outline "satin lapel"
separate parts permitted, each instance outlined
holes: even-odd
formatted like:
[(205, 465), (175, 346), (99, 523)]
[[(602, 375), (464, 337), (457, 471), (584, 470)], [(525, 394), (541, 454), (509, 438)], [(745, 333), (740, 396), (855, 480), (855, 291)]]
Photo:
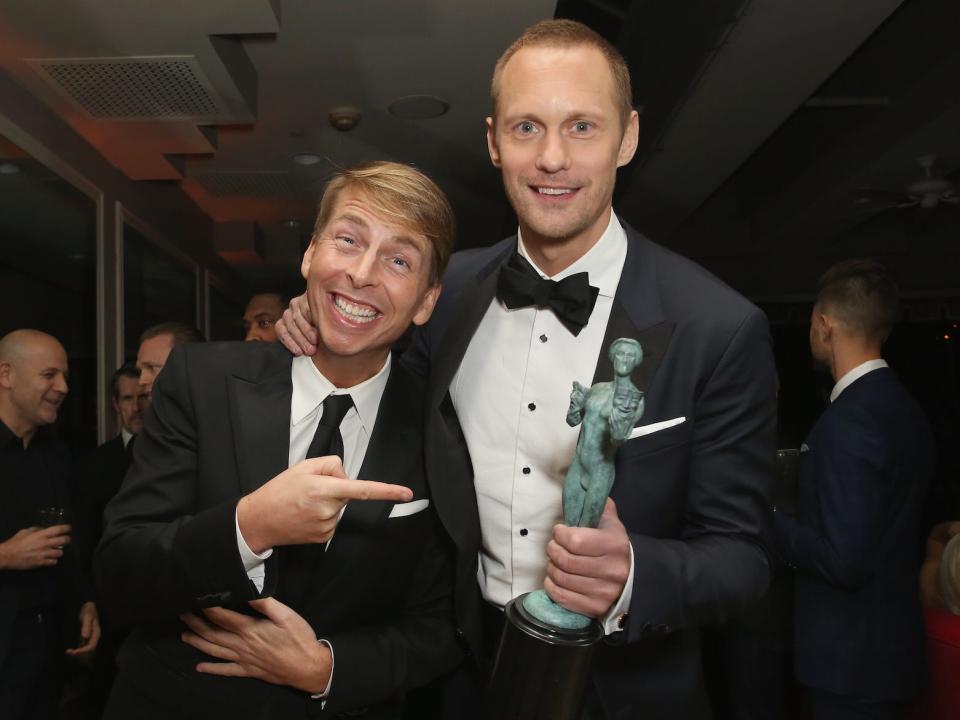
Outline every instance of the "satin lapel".
[(624, 337), (636, 339), (641, 345), (643, 352), (643, 362), (632, 374), (633, 384), (642, 391), (647, 391), (666, 352), (676, 324), (666, 321), (662, 312), (655, 269), (655, 258), (647, 246), (647, 241), (621, 221), (628, 235), (628, 249), (597, 363), (593, 383), (613, 380), (613, 368), (608, 356), (609, 344), (617, 338)]
[(292, 390), (291, 377), (291, 358), (287, 358), (260, 378), (252, 379), (235, 376), (228, 379), (231, 416), (234, 432), (236, 460), (243, 494), (252, 492), (287, 468), (289, 463), (289, 433)]
[(440, 348), (435, 355), (428, 388), (428, 402), (433, 408), (443, 399), (466, 351), (470, 341), (495, 295), (500, 267), (511, 257), (516, 247), (515, 243), (509, 246), (509, 251), (499, 255), (466, 282), (455, 305), (451, 311), (444, 335), (438, 339)]

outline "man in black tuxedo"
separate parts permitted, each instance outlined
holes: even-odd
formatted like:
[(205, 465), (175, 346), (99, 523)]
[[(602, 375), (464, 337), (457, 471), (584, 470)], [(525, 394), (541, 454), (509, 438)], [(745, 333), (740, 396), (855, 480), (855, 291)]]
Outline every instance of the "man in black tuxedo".
[[(520, 222), (519, 234), (491, 247), (456, 254), (444, 279), (444, 291), (430, 324), (422, 328), (403, 362), (427, 379), (427, 469), (439, 515), (457, 547), (456, 619), (474, 658), (490, 656), (500, 608), (517, 595), (543, 586), (560, 605), (601, 619), (609, 636), (596, 658), (587, 714), (600, 718), (705, 718), (710, 713), (703, 687), (698, 627), (730, 618), (761, 596), (770, 579), (765, 540), (774, 467), (774, 367), (766, 319), (759, 310), (700, 267), (650, 242), (617, 218), (611, 206), (617, 168), (629, 163), (636, 149), (639, 126), (625, 61), (611, 45), (583, 25), (563, 20), (540, 23), (527, 30), (501, 57), (492, 77), (493, 115), (487, 119), (488, 150)], [(645, 395), (645, 415), (616, 455), (616, 483), (598, 529), (559, 526), (564, 472), (572, 459), (578, 432), (564, 423), (572, 380), (585, 384), (613, 377), (606, 350), (616, 337), (635, 338), (643, 348), (644, 360), (632, 378)], [(310, 353), (312, 334), (302, 304), (295, 302), (279, 333), (288, 346)], [(477, 674), (449, 688), (448, 717), (468, 718), (476, 713)]]
[(801, 447), (796, 516), (775, 512), (775, 525), (779, 550), (785, 561), (795, 567), (795, 671), (799, 681), (810, 689), (815, 719), (896, 718), (903, 703), (918, 695), (925, 677), (924, 635), (918, 586), (923, 531), (920, 527), (923, 500), (933, 474), (935, 452), (932, 434), (924, 414), (881, 357), (881, 347), (892, 328), (897, 308), (897, 288), (885, 269), (873, 261), (853, 260), (837, 264), (824, 274), (811, 318), (810, 343), (813, 359), (829, 370), (835, 382), (830, 402)]
[[(393, 163), (375, 163), (342, 172), (328, 185), (302, 266), (310, 305), (319, 325), (319, 350), (313, 358), (295, 358), (272, 343), (224, 343), (175, 347), (153, 389), (153, 399), (127, 480), (106, 511), (106, 530), (95, 560), (104, 600), (119, 619), (139, 624), (120, 652), (118, 676), (107, 709), (106, 718), (291, 718), (312, 716), (398, 718), (405, 691), (437, 676), (455, 663), (460, 654), (453, 628), (451, 552), (434, 513), (423, 470), (422, 382), (391, 362), (390, 345), (411, 324), (424, 324), (433, 310), (454, 234), (453, 212), (439, 188), (418, 170)], [(356, 480), (357, 476), (386, 479), (395, 484)]]

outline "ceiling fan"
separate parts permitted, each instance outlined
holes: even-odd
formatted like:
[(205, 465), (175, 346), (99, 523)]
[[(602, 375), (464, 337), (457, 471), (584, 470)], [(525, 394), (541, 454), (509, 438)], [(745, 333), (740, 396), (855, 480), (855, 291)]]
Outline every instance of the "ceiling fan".
[(889, 199), (891, 203), (886, 207), (933, 209), (941, 205), (960, 205), (960, 196), (954, 183), (945, 176), (935, 173), (936, 155), (926, 154), (917, 158), (917, 162), (923, 170), (923, 176), (905, 185), (902, 190), (895, 191), (871, 189), (865, 189), (856, 197), (855, 202), (860, 205), (866, 205)]

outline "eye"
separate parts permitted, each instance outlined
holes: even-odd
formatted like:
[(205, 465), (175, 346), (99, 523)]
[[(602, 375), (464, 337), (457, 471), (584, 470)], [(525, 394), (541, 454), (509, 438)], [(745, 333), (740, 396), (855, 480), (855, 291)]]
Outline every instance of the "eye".
[(396, 256), (390, 259), (390, 263), (396, 267), (402, 269), (411, 269), (411, 265), (404, 257), (400, 256)]
[(336, 235), (335, 239), (337, 243), (345, 245), (357, 245), (356, 241), (353, 237), (346, 235)]
[(523, 135), (530, 135), (536, 132), (536, 128), (535, 124), (529, 121), (521, 121), (516, 127), (518, 134)]
[(578, 121), (574, 123), (573, 128), (574, 132), (581, 134), (588, 132), (592, 129), (591, 123), (584, 121)]
[(260, 328), (268, 328), (272, 326), (274, 324), (273, 321), (264, 319), (265, 320), (260, 320), (258, 324)]

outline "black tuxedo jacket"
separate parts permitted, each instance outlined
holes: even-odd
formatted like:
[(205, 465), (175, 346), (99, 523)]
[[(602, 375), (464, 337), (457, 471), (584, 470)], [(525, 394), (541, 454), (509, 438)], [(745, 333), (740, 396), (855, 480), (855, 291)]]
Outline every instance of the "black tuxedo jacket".
[(889, 368), (881, 368), (868, 373), (848, 386), (824, 412), (801, 447), (796, 517), (776, 513), (777, 539), (783, 558), (797, 568), (795, 579), (795, 668), (798, 679), (805, 685), (867, 701), (908, 700), (918, 694), (926, 674), (923, 627), (917, 580), (920, 563), (922, 502), (932, 476), (935, 452), (931, 431), (923, 413)]
[[(320, 712), (321, 703), (297, 691), (254, 680), (201, 675), (192, 668), (205, 657), (182, 642), (178, 613), (209, 606), (245, 607), (244, 602), (260, 596), (243, 568), (234, 531), (236, 501), (288, 468), (292, 357), (280, 346), (266, 343), (220, 343), (177, 346), (154, 388), (152, 407), (135, 447), (133, 464), (120, 492), (107, 507), (105, 533), (94, 560), (101, 592), (117, 621), (140, 624), (119, 654), (119, 682), (129, 682), (171, 714), (209, 717), (209, 711), (241, 718), (293, 718)], [(369, 718), (396, 717), (405, 690), (431, 680), (457, 661), (459, 655), (452, 621), (450, 553), (433, 509), (389, 519), (392, 503), (371, 501), (349, 503), (327, 552), (312, 552), (316, 564), (306, 569), (296, 566), (299, 549), (278, 548), (267, 562), (263, 595), (273, 595), (303, 616), (334, 651), (333, 685), (323, 715), (329, 717), (364, 708)], [(359, 476), (409, 486), (417, 499), (428, 497), (422, 454), (422, 384), (397, 365), (393, 365)], [(280, 582), (285, 572), (303, 576), (302, 587)]]
[[(594, 378), (607, 381), (614, 375), (606, 352), (612, 339), (631, 336), (641, 343), (645, 359), (632, 378), (645, 395), (645, 412), (640, 425), (686, 417), (679, 425), (627, 441), (616, 453), (616, 480), (611, 494), (630, 536), (635, 556), (635, 577), (629, 617), (624, 632), (612, 635), (595, 660), (594, 684), (608, 717), (693, 718), (710, 716), (702, 680), (698, 625), (723, 621), (756, 602), (768, 585), (770, 572), (767, 552), (769, 496), (775, 472), (775, 375), (768, 326), (761, 312), (702, 268), (648, 241), (627, 226), (628, 251)], [(470, 458), (447, 391), (474, 332), (495, 295), (499, 270), (517, 248), (515, 236), (489, 248), (456, 253), (444, 281), (444, 289), (434, 314), (404, 358), (412, 370), (429, 376), (427, 402), (427, 470), (440, 518), (458, 547), (456, 600), (459, 631), (475, 654), (483, 650), (476, 573), (480, 536)]]

